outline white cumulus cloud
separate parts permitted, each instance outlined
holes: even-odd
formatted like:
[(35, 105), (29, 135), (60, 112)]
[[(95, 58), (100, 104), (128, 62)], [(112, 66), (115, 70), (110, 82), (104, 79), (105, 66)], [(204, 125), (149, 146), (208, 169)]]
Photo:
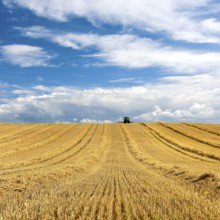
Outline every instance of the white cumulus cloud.
[(25, 88), (12, 88), (11, 93), (15, 96), (1, 101), (0, 106), (0, 121), (15, 122), (75, 122), (74, 118), (79, 122), (94, 122), (115, 121), (124, 116), (130, 116), (133, 121), (186, 121), (209, 122), (216, 122), (220, 123), (219, 114), (220, 116), (220, 91), (219, 86), (220, 82), (219, 77), (207, 75), (197, 75), (193, 76), (179, 76), (165, 77), (153, 83), (148, 83), (143, 85), (130, 87), (94, 88), (87, 89), (63, 86), (61, 87), (48, 87), (41, 85)]
[(177, 109), (173, 110), (167, 109), (161, 109), (159, 105), (155, 105), (153, 110), (152, 112), (148, 112), (134, 117), (135, 120), (142, 121), (198, 121), (202, 121), (211, 119), (214, 115), (214, 111), (213, 107), (209, 106), (209, 105), (197, 103), (193, 103), (189, 108), (183, 109)]

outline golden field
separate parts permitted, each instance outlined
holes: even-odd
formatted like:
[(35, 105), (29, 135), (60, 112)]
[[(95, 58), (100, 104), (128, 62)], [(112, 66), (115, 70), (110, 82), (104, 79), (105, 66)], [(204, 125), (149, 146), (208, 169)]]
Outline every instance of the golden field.
[(0, 124), (0, 219), (65, 219), (182, 219), (197, 219), (201, 220), (220, 219), (220, 125), (184, 123), (163, 123), (104, 124), (31, 124), (27, 125), (21, 124)]

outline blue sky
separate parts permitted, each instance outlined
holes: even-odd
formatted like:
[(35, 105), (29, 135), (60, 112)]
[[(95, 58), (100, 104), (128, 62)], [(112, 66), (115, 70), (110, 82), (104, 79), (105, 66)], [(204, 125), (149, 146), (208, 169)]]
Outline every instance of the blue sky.
[(183, 121), (220, 123), (220, 18), (219, 14), (220, 8), (218, 1), (210, 0), (199, 0), (190, 2), (183, 0), (167, 0), (162, 2), (158, 0), (119, 0), (115, 2), (108, 0), (68, 0), (64, 1), (58, 0), (39, 1), (35, 0), (1, 0), (0, 6), (0, 121), (22, 123), (63, 122), (113, 122), (118, 121), (124, 116), (130, 116), (133, 121)]

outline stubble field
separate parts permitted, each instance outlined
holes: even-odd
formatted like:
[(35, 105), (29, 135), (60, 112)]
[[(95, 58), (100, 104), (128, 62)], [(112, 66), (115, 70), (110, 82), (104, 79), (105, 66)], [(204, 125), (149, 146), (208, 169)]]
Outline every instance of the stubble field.
[(0, 124), (0, 219), (146, 219), (220, 219), (220, 125), (184, 123), (140, 123), (124, 124), (33, 124), (27, 125), (19, 124)]

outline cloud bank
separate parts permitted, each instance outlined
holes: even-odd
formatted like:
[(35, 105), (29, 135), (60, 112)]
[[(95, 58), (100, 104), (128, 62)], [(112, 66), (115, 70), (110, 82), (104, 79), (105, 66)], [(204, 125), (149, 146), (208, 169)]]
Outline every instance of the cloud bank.
[(118, 87), (106, 88), (97, 88), (83, 89), (72, 87), (48, 87), (40, 85), (23, 89), (23, 94), (21, 88), (19, 92), (11, 86), (11, 93), (17, 95), (12, 99), (4, 99), (4, 103), (0, 105), (0, 121), (19, 122), (74, 122), (117, 121), (124, 116), (130, 116), (135, 121), (204, 121), (220, 123), (219, 114), (220, 116), (220, 91), (219, 86), (220, 80), (213, 76), (205, 75), (197, 75), (193, 76), (176, 76), (160, 78), (161, 83), (149, 83), (144, 85), (125, 88)]

